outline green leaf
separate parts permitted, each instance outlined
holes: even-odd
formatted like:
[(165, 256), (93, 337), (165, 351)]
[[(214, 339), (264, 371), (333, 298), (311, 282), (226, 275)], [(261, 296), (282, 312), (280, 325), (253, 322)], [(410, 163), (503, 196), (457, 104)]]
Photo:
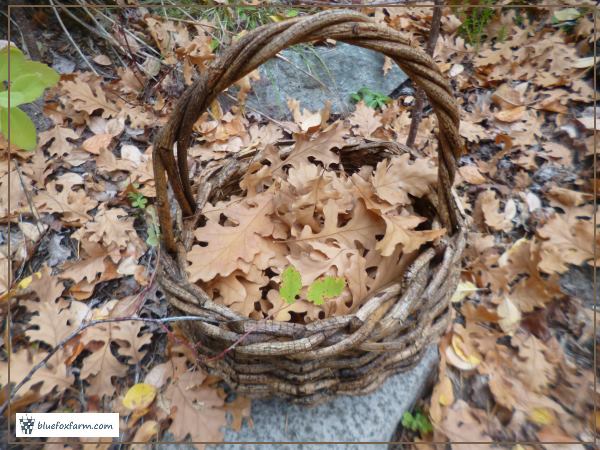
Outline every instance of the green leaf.
[(289, 266), (282, 272), (281, 277), (282, 281), (279, 292), (281, 297), (289, 304), (295, 303), (294, 302), (301, 289), (302, 285), (300, 273), (292, 266)]
[(41, 83), (47, 88), (51, 87), (57, 84), (60, 79), (60, 75), (52, 68), (42, 63), (35, 61), (25, 60), (16, 67), (21, 71), (13, 77), (12, 70), (13, 66), (11, 57), (11, 82), (13, 82), (20, 76), (26, 74), (34, 74), (38, 76)]
[(147, 244), (153, 247), (158, 247), (160, 240), (160, 229), (158, 223), (158, 216), (156, 210), (154, 206), (150, 206), (144, 210), (147, 212), (146, 218), (148, 237), (146, 240)]
[(8, 55), (10, 51), (11, 77), (15, 73), (15, 69), (25, 61), (25, 57), (23, 53), (17, 48), (11, 45), (8, 45), (1, 50), (0, 51), (0, 81), (4, 81), (8, 80)]
[(36, 137), (36, 132), (35, 125), (27, 115), (27, 114), (18, 108), (13, 108), (9, 109), (0, 108), (0, 131), (8, 140), (8, 117), (10, 111), (10, 142), (14, 145), (25, 150), (34, 150), (37, 144)]
[(156, 227), (153, 225), (148, 228), (148, 236), (146, 240), (146, 242), (149, 246), (156, 247), (159, 245), (159, 235), (156, 230)]
[[(43, 82), (46, 87), (50, 87), (56, 84), (60, 80), (60, 75), (55, 71), (53, 69), (42, 63), (25, 59), (23, 55), (11, 52), (10, 65), (11, 84), (20, 76), (27, 74), (37, 74)], [(4, 81), (8, 81), (8, 52), (5, 54), (0, 54), (0, 80)]]
[(414, 425), (415, 423), (415, 429), (419, 431), (423, 435), (427, 434), (433, 431), (432, 425), (427, 416), (420, 412), (417, 412), (415, 418)]
[(345, 286), (345, 278), (328, 276), (322, 279), (317, 280), (310, 285), (307, 295), (308, 300), (312, 302), (316, 305), (320, 305), (323, 304), (325, 299), (339, 296), (342, 292)]
[(292, 9), (291, 9), (286, 12), (286, 17), (291, 18), (298, 16), (298, 10)]
[(392, 100), (389, 97), (380, 92), (373, 91), (367, 87), (363, 87), (356, 92), (350, 95), (352, 101), (356, 103), (362, 100), (364, 101), (365, 105), (373, 109), (381, 108)]
[[(12, 108), (28, 102), (24, 100), (24, 95), (20, 92), (16, 92), (11, 89), (10, 96), (10, 107)], [(9, 108), (8, 96), (8, 90), (0, 92), (0, 107), (7, 109)]]
[(577, 19), (582, 14), (575, 8), (565, 8), (554, 12), (552, 19), (558, 22), (563, 22)]
[(148, 200), (142, 193), (138, 192), (129, 192), (128, 196), (131, 202), (132, 207), (133, 207), (141, 209), (145, 209), (147, 205)]
[(411, 413), (406, 411), (403, 415), (402, 420), (402, 426), (413, 431), (415, 431), (415, 421)]
[[(47, 84), (38, 73), (32, 73), (30, 74), (25, 74), (18, 77), (11, 83), (10, 92), (11, 96), (10, 101), (10, 107), (12, 108), (22, 104), (32, 102), (41, 96), (46, 88)], [(8, 90), (0, 92), (0, 107), (8, 108)]]
[(421, 435), (425, 435), (433, 431), (433, 427), (428, 417), (419, 411), (416, 411), (414, 415), (409, 412), (404, 412), (402, 419), (402, 426), (412, 431), (418, 431)]
[[(13, 89), (13, 85), (21, 76), (30, 75), (37, 77), (34, 84), (42, 88), (48, 88), (57, 84), (60, 79), (60, 75), (52, 68), (42, 63), (35, 61), (27, 60), (20, 50), (11, 46), (10, 49), (10, 64), (11, 92)], [(9, 47), (5, 47), (0, 52), (0, 81), (8, 81), (8, 61)], [(23, 80), (23, 84), (15, 90), (22, 90), (26, 84), (33, 82), (32, 79)]]

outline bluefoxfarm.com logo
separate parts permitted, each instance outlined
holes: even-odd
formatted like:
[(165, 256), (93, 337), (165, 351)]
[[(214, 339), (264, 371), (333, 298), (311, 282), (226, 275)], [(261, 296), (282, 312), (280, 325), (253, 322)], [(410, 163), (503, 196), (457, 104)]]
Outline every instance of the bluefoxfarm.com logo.
[(36, 420), (32, 418), (27, 416), (19, 418), (19, 425), (21, 428), (22, 433), (25, 435), (31, 435), (34, 427), (35, 421)]
[(16, 437), (119, 437), (119, 413), (16, 413)]

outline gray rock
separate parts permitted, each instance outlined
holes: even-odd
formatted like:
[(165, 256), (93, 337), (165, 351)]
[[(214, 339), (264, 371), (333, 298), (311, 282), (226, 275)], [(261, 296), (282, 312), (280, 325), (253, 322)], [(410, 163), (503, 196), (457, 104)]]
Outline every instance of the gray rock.
[[(578, 298), (583, 301), (587, 307), (593, 307), (594, 303), (594, 287), (593, 276), (594, 268), (588, 264), (581, 266), (571, 266), (567, 272), (561, 275), (560, 284), (562, 291), (567, 294)], [(600, 271), (597, 272), (596, 283), (597, 291), (600, 291)]]
[[(274, 399), (253, 401), (251, 415), (255, 427), (249, 428), (246, 422), (238, 433), (228, 428), (225, 432), (225, 442), (288, 442), (289, 444), (268, 445), (248, 444), (243, 445), (244, 450), (320, 450), (324, 446), (305, 444), (292, 444), (296, 442), (385, 442), (391, 440), (404, 412), (411, 409), (416, 401), (420, 398), (438, 361), (437, 347), (430, 347), (416, 366), (409, 370), (391, 377), (378, 389), (372, 393), (364, 396), (341, 396), (325, 404), (310, 408)], [(207, 446), (211, 450), (225, 450), (232, 447), (225, 444)], [(365, 445), (344, 445), (344, 450), (356, 450), (363, 449)], [(387, 444), (369, 446), (369, 449), (387, 449)]]
[(288, 97), (300, 101), (300, 107), (314, 112), (320, 110), (328, 99), (332, 102), (332, 113), (346, 114), (354, 109), (349, 96), (363, 87), (388, 95), (408, 77), (394, 64), (392, 69), (385, 76), (383, 72), (384, 56), (378, 52), (339, 42), (333, 47), (299, 45), (282, 51), (279, 58), (272, 59), (260, 67), (260, 80), (252, 82), (253, 92), (248, 96), (247, 105), (279, 120), (291, 119), (291, 115), (287, 105)]

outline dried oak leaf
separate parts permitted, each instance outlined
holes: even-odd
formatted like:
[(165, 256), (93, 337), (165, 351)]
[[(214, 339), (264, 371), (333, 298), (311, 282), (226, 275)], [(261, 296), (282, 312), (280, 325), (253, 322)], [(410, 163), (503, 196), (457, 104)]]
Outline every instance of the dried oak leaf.
[(289, 108), (292, 113), (294, 121), (298, 124), (300, 128), (303, 132), (314, 131), (325, 125), (329, 117), (331, 107), (331, 103), (327, 101), (323, 109), (313, 113), (306, 109), (300, 110), (300, 102), (294, 99), (289, 99), (287, 103)]
[(404, 154), (389, 160), (385, 160), (380, 162), (372, 176), (372, 180), (377, 196), (393, 205), (405, 205), (411, 203), (408, 194), (418, 197), (421, 197), (430, 191), (432, 185), (436, 184), (437, 178), (437, 170), (427, 158), (420, 158), (411, 163), (409, 154)]
[(143, 347), (151, 343), (152, 337), (152, 333), (141, 330), (146, 325), (140, 321), (125, 321), (119, 322), (112, 339), (119, 344), (119, 354), (130, 358), (128, 361), (129, 364), (140, 364), (147, 352), (147, 349), (143, 349)]
[(86, 238), (93, 242), (101, 243), (107, 247), (113, 244), (119, 247), (126, 247), (131, 238), (131, 233), (136, 234), (134, 227), (134, 218), (129, 215), (126, 211), (121, 208), (116, 208), (106, 209), (102, 208), (95, 216), (93, 222), (86, 224)]
[[(538, 229), (538, 233), (544, 240), (541, 245), (541, 260), (538, 268), (547, 273), (563, 273), (569, 269), (568, 264), (579, 265), (592, 261), (594, 257), (594, 226), (591, 218), (593, 214), (591, 207), (569, 208), (565, 214), (555, 214), (548, 222)], [(595, 245), (600, 245), (600, 234), (597, 234)]]
[(395, 209), (395, 206), (384, 200), (381, 200), (376, 194), (375, 188), (371, 180), (372, 171), (364, 165), (359, 172), (353, 174), (349, 179), (354, 188), (352, 193), (363, 200), (367, 209), (376, 212), (378, 215), (389, 211)]
[(96, 165), (98, 170), (109, 173), (118, 171), (133, 172), (136, 168), (136, 164), (130, 160), (117, 158), (111, 150), (107, 148), (100, 148), (98, 156), (96, 158)]
[(235, 222), (236, 226), (224, 226), (215, 221), (209, 221), (205, 227), (197, 228), (194, 233), (197, 241), (206, 243), (206, 246), (194, 245), (187, 255), (187, 259), (191, 263), (187, 270), (190, 280), (195, 281), (199, 280), (210, 281), (217, 275), (228, 276), (241, 266), (246, 267), (260, 251), (271, 252), (265, 256), (276, 257), (277, 253), (270, 244), (277, 245), (267, 240), (274, 230), (274, 225), (269, 215), (273, 213), (273, 193), (265, 192), (253, 197), (232, 204), (226, 209), (225, 213), (230, 220)]
[[(40, 271), (40, 277), (33, 277), (30, 287), (37, 296), (41, 303), (53, 303), (59, 298), (65, 289), (64, 284), (58, 277), (52, 275), (51, 269), (47, 266), (44, 266)], [(29, 311), (33, 311), (32, 309), (28, 307)], [(40, 303), (36, 303), (34, 304), (39, 305)]]
[(478, 371), (482, 374), (489, 376), (489, 387), (497, 402), (501, 405), (512, 410), (513, 408), (529, 415), (534, 414), (536, 410), (542, 409), (546, 409), (560, 416), (565, 414), (564, 410), (560, 405), (545, 394), (539, 394), (535, 392), (519, 378), (515, 376), (514, 354), (511, 350), (500, 346), (497, 346), (486, 353), (484, 362), (478, 366)]
[[(281, 159), (280, 154), (274, 146), (267, 146), (259, 159), (250, 165), (240, 184), (242, 188), (250, 192), (255, 192), (259, 183), (265, 183), (273, 177), (281, 173), (286, 165), (298, 168), (301, 163), (312, 162), (311, 159), (319, 161), (326, 167), (339, 163), (339, 156), (330, 150), (334, 148), (342, 148), (345, 144), (344, 138), (348, 131), (341, 123), (336, 123), (319, 133), (311, 137), (299, 134), (294, 135), (296, 142), (292, 150), (285, 159)], [(269, 165), (261, 164), (264, 159), (270, 161)]]
[[(33, 202), (39, 211), (51, 214), (53, 213), (60, 214), (62, 221), (66, 222), (72, 225), (82, 224), (92, 219), (86, 212), (95, 208), (99, 203), (89, 196), (84, 189), (73, 190), (74, 184), (65, 181), (67, 176), (66, 175), (46, 184), (46, 191), (40, 190), (33, 199)], [(60, 191), (58, 186), (61, 186)]]
[(488, 190), (483, 192), (478, 196), (477, 203), (482, 212), (486, 224), (496, 231), (509, 231), (513, 228), (512, 219), (516, 212), (514, 201), (511, 203), (507, 202), (504, 213), (498, 212), (500, 208), (500, 201), (496, 196), (495, 192), (491, 190)]
[(60, 342), (76, 330), (88, 314), (89, 308), (84, 304), (76, 301), (55, 303), (42, 301), (34, 305), (27, 301), (27, 308), (38, 313), (31, 318), (29, 323), (33, 327), (38, 327), (28, 329), (25, 333), (31, 342), (38, 341), (43, 342), (53, 347), (57, 346)]
[(265, 286), (269, 280), (262, 272), (252, 265), (248, 273), (237, 270), (225, 277), (217, 277), (206, 285), (206, 292), (210, 293), (217, 292), (222, 298), (222, 303), (228, 306), (235, 311), (247, 317), (254, 309), (254, 303), (260, 300), (262, 296), (261, 288)]
[(511, 338), (511, 345), (518, 348), (519, 359), (514, 360), (514, 368), (518, 373), (519, 378), (533, 391), (539, 393), (545, 393), (547, 389), (554, 381), (556, 377), (556, 366), (553, 361), (549, 361), (547, 355), (550, 355), (550, 349), (542, 341), (531, 335), (525, 335), (525, 333), (519, 333)]
[[(193, 442), (218, 442), (224, 439), (220, 428), (227, 425), (226, 415), (224, 407), (224, 402), (219, 396), (216, 389), (201, 385), (207, 376), (202, 373), (188, 371), (173, 377), (164, 393), (164, 398), (169, 406), (172, 420), (169, 430), (174, 436), (176, 441), (183, 441), (189, 434)], [(196, 444), (198, 449), (203, 449), (205, 444)]]
[(358, 135), (367, 138), (371, 137), (374, 132), (382, 126), (381, 118), (376, 115), (376, 111), (365, 104), (363, 100), (357, 104), (356, 109), (349, 119), (351, 124), (356, 127), (355, 130)]
[(106, 150), (110, 148), (113, 137), (113, 135), (106, 133), (94, 135), (85, 140), (82, 144), (82, 148), (88, 152), (95, 155), (99, 155), (101, 151)]
[[(60, 394), (73, 386), (75, 379), (64, 362), (68, 357), (64, 350), (59, 350), (48, 362), (48, 363), (33, 373), (32, 377), (21, 388), (22, 393), (29, 391), (32, 387), (41, 383), (39, 395), (43, 396), (48, 395), (55, 387)], [(10, 355), (10, 379), (11, 383), (18, 383), (25, 378), (33, 366), (39, 363), (46, 357), (47, 353), (42, 351), (36, 353), (32, 356), (27, 349), (24, 348)], [(0, 361), (0, 384), (5, 387), (8, 383), (8, 362)]]
[[(80, 254), (81, 260), (65, 263), (63, 272), (59, 274), (59, 278), (64, 279), (72, 279), (76, 284), (85, 280), (89, 283), (93, 283), (96, 279), (98, 275), (107, 272), (110, 265), (115, 265), (121, 258), (120, 253), (118, 249), (108, 249), (99, 244), (90, 241), (86, 239), (81, 239), (80, 244), (83, 251)], [(110, 257), (110, 261), (106, 260)]]
[(51, 173), (52, 169), (47, 166), (49, 166), (43, 151), (35, 151), (29, 161), (23, 164), (23, 173), (28, 177), (35, 183), (38, 188), (44, 187), (46, 179)]
[(561, 294), (558, 276), (554, 274), (543, 278), (539, 271), (541, 257), (539, 245), (526, 239), (520, 239), (500, 257), (499, 262), (500, 268), (506, 272), (506, 280), (501, 282), (506, 289), (510, 285), (510, 298), (517, 306), (521, 312), (531, 312), (536, 307), (542, 307)]
[(368, 252), (366, 256), (366, 269), (370, 274), (370, 270), (375, 270), (374, 277), (370, 275), (367, 284), (369, 293), (373, 293), (385, 287), (391, 283), (400, 281), (402, 276), (407, 269), (414, 261), (418, 255), (416, 251), (411, 253), (403, 252), (401, 246), (397, 246), (393, 253), (389, 256), (383, 257), (379, 252), (373, 251)]
[(144, 450), (146, 447), (146, 445), (140, 443), (146, 443), (154, 438), (159, 439), (160, 425), (154, 420), (147, 420), (137, 429), (133, 438), (133, 442), (135, 442), (138, 444), (132, 444), (132, 450)]
[(96, 110), (102, 110), (102, 117), (107, 118), (114, 117), (118, 115), (120, 111), (119, 107), (111, 101), (106, 98), (105, 94), (98, 85), (93, 90), (91, 85), (77, 78), (75, 81), (66, 81), (62, 83), (62, 89), (66, 96), (71, 99), (74, 107), (76, 111), (84, 111), (91, 116)]
[[(287, 258), (290, 263), (300, 272), (302, 281), (302, 286), (308, 286), (320, 277), (326, 275), (340, 275), (346, 271), (350, 264), (349, 257), (353, 254), (354, 250), (347, 248), (340, 248), (334, 245), (318, 241), (310, 243), (311, 249), (303, 249), (292, 244), (290, 254)], [(333, 272), (329, 270), (335, 268)]]
[[(115, 388), (112, 383), (112, 377), (123, 377), (127, 372), (127, 366), (118, 360), (111, 350), (111, 342), (117, 343), (119, 347), (118, 354), (132, 358), (132, 362), (138, 363), (143, 357), (145, 352), (140, 349), (152, 339), (150, 333), (139, 336), (142, 325), (137, 321), (124, 322), (100, 324), (86, 329), (81, 336), (82, 342), (91, 353), (84, 358), (81, 373), (81, 378), (86, 380), (91, 384), (86, 390), (87, 395), (110, 396), (114, 394)], [(113, 307), (114, 303), (104, 305), (107, 310)], [(104, 312), (100, 312), (100, 316), (104, 316)]]
[[(493, 442), (487, 430), (485, 418), (485, 412), (471, 407), (464, 400), (460, 399), (445, 410), (446, 414), (444, 418), (439, 424), (439, 429), (452, 441), (465, 442), (463, 441), (484, 442)], [(468, 444), (452, 444), (452, 449), (463, 450), (468, 450), (472, 447)], [(484, 413), (484, 415), (478, 414), (479, 412)]]
[(440, 237), (445, 234), (445, 229), (429, 230), (415, 230), (413, 229), (425, 220), (425, 218), (408, 214), (410, 215), (383, 215), (386, 225), (386, 231), (382, 240), (377, 243), (376, 249), (380, 251), (383, 257), (392, 255), (397, 245), (401, 245), (404, 252), (410, 253), (418, 249), (424, 244)]
[(356, 243), (369, 250), (375, 248), (377, 235), (382, 234), (383, 230), (383, 225), (381, 219), (371, 212), (367, 210), (362, 200), (358, 200), (354, 209), (351, 214), (351, 219), (343, 226), (339, 227), (339, 208), (335, 201), (330, 200), (325, 205), (323, 209), (324, 219), (323, 227), (318, 233), (314, 233), (310, 227), (305, 226), (296, 238), (291, 241), (294, 245), (298, 245), (306, 249), (314, 249), (313, 242), (321, 242), (335, 241), (343, 248), (352, 249), (356, 248)]
[(52, 141), (48, 149), (51, 156), (62, 157), (69, 154), (73, 149), (73, 145), (68, 139), (75, 140), (79, 139), (79, 134), (70, 128), (62, 127), (58, 125), (39, 134), (39, 147), (41, 148), (49, 142)]

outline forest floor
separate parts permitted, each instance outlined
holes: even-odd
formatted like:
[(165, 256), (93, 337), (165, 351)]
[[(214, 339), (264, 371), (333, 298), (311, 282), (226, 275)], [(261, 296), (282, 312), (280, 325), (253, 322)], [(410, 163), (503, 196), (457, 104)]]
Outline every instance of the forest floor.
[[(41, 60), (61, 72), (61, 81), (40, 100), (24, 108), (38, 127), (38, 147), (33, 153), (11, 148), (0, 135), (0, 310), (3, 318), (0, 405), (11, 396), (11, 412), (120, 412), (122, 439), (151, 443), (169, 432), (176, 440), (221, 441), (223, 426), (238, 428), (250, 415), (250, 400), (232, 394), (220, 381), (197, 368), (195, 353), (177, 326), (162, 321), (168, 314), (167, 301), (156, 287), (155, 268), (160, 254), (151, 143), (181, 94), (225, 47), (250, 28), (319, 10), (288, 6), (263, 8), (218, 6), (195, 11), (167, 5), (161, 8), (83, 9), (60, 10), (61, 23), (51, 9), (27, 10), (28, 26), (13, 25), (11, 41), (25, 51), (23, 33), (31, 32)], [(461, 206), (469, 218), (469, 232), (459, 288), (452, 298), (452, 321), (439, 344), (440, 362), (435, 386), (406, 421), (403, 438), (416, 443), (453, 442), (452, 448), (468, 448), (463, 442), (497, 442), (500, 449), (586, 449), (600, 423), (593, 368), (595, 359), (594, 269), (596, 237), (594, 150), (594, 12), (594, 2), (564, 2), (562, 7), (516, 7), (508, 1), (494, 1), (475, 8), (445, 7), (434, 58), (456, 92), (461, 114), (460, 132), (468, 151), (461, 160), (454, 186)], [(329, 123), (348, 124), (334, 139), (407, 140), (414, 97), (406, 94), (390, 102), (386, 93), (376, 93), (375, 99), (364, 96), (349, 117), (332, 116), (326, 111), (302, 111), (302, 98), (288, 102), (293, 120), (279, 121), (234, 102), (215, 104), (197, 121), (189, 159), (192, 176), (200, 176), (228, 155), (292, 139), (328, 139)], [(191, 275), (217, 293), (227, 288), (237, 298), (228, 305), (237, 312), (256, 318), (274, 314), (280, 320), (316, 319), (343, 311), (347, 301), (330, 302), (327, 308), (299, 301), (288, 315), (275, 312), (278, 300), (271, 297), (245, 303), (245, 298), (265, 292), (265, 274), (242, 280), (223, 276), (207, 282), (209, 270), (190, 251)], [(432, 16), (431, 7), (363, 7), (357, 9), (401, 32), (418, 46), (426, 43)], [(436, 116), (426, 107), (414, 146), (430, 166), (421, 166), (422, 178), (403, 188), (412, 195), (425, 189), (436, 161)], [(347, 278), (350, 292), (371, 290), (380, 280), (365, 273), (366, 286)], [(234, 95), (242, 103), (252, 87), (254, 73), (240, 81)], [(439, 230), (411, 231), (420, 244), (439, 237)], [(298, 164), (296, 182), (313, 170)], [(12, 386), (22, 382), (17, 392), (8, 391), (8, 356)], [(70, 439), (73, 448), (97, 439)], [(141, 320), (110, 322), (113, 318), (133, 316)], [(330, 187), (343, 186), (334, 176)], [(388, 59), (380, 70), (390, 70)]]

